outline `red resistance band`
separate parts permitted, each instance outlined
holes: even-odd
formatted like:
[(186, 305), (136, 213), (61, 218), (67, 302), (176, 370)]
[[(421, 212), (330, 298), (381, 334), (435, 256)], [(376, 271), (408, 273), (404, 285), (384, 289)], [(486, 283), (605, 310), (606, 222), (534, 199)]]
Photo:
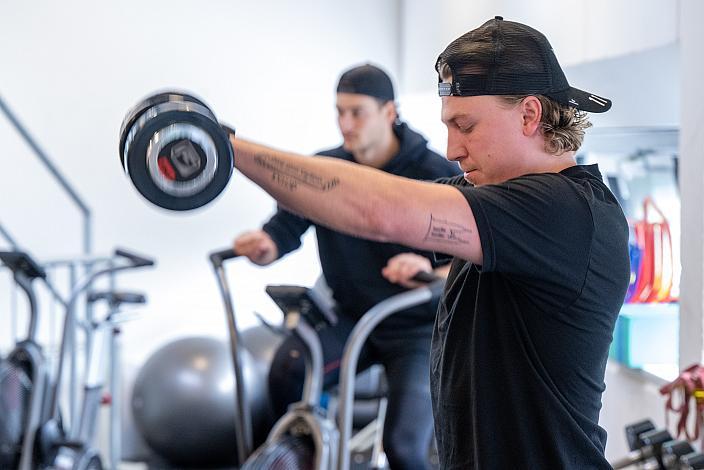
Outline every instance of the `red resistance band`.
[[(683, 433), (689, 442), (697, 440), (700, 434), (700, 429), (704, 420), (704, 366), (696, 364), (691, 366), (682, 372), (676, 380), (660, 388), (660, 393), (667, 396), (665, 407), (666, 409), (666, 422), (669, 427), (669, 413), (672, 412), (679, 415), (679, 420), (677, 426), (677, 438)], [(696, 412), (693, 431), (687, 430), (687, 421), (692, 404)], [(677, 407), (673, 403), (676, 395), (680, 395), (681, 401)]]

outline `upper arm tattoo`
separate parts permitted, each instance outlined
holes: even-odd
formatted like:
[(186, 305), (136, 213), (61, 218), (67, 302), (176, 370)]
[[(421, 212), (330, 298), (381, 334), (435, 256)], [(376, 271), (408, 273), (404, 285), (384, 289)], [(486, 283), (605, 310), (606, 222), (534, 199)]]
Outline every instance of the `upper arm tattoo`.
[(469, 244), (469, 235), (473, 232), (469, 228), (456, 223), (434, 217), (430, 213), (430, 220), (426, 234), (424, 238), (425, 241), (433, 241), (451, 244)]
[(279, 185), (290, 191), (294, 191), (301, 184), (318, 191), (325, 192), (331, 190), (337, 186), (340, 182), (339, 178), (335, 177), (327, 179), (315, 173), (284, 161), (272, 155), (264, 153), (259, 153), (254, 156), (254, 160), (257, 165), (271, 172), (271, 177), (274, 182)]

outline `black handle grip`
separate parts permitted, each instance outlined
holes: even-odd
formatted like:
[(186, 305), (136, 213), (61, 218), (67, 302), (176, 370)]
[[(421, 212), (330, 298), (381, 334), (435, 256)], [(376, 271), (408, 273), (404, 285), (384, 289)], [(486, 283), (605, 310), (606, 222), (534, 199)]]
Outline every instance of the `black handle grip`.
[(415, 274), (411, 279), (418, 282), (426, 283), (428, 288), (430, 289), (433, 301), (435, 301), (441, 297), (444, 290), (445, 279), (439, 276), (432, 272), (421, 271)]
[(147, 258), (124, 249), (116, 248), (113, 255), (125, 258), (131, 261), (135, 267), (152, 266), (156, 263), (153, 259)]
[(424, 271), (420, 271), (414, 275), (411, 280), (424, 283), (429, 284), (435, 281), (442, 279), (442, 278), (431, 272)]
[(226, 249), (210, 253), (209, 257), (212, 264), (216, 267), (220, 267), (224, 261), (235, 258), (239, 256), (232, 248), (228, 248), (230, 249)]
[(107, 291), (95, 291), (89, 293), (87, 297), (87, 302), (95, 302), (103, 300), (112, 305), (131, 304), (146, 304), (146, 297), (143, 293), (129, 292)]

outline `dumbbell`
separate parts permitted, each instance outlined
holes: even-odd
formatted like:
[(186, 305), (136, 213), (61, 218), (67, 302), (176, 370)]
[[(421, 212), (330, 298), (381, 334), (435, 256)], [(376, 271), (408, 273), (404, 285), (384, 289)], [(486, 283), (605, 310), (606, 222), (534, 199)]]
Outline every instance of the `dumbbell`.
[(697, 452), (693, 452), (688, 454), (684, 455), (680, 458), (680, 466), (673, 468), (678, 468), (682, 470), (699, 470), (704, 469), (704, 454)]
[(693, 447), (687, 441), (679, 440), (673, 440), (662, 444), (662, 462), (665, 468), (670, 469), (680, 469), (680, 459), (685, 455), (693, 453), (694, 451)]
[(647, 461), (654, 458), (657, 462), (660, 469), (665, 468), (662, 459), (662, 447), (664, 443), (672, 440), (672, 437), (667, 430), (649, 430), (637, 435), (636, 446), (642, 444), (642, 446), (634, 449), (624, 457), (610, 464), (615, 470), (625, 468), (635, 464)]
[(234, 134), (234, 130), (219, 123), (212, 111), (204, 101), (192, 95), (177, 91), (168, 90), (151, 95), (141, 101), (128, 112), (121, 125), (119, 145), (119, 154), (122, 167), (138, 191), (148, 200), (159, 207), (176, 211), (190, 210), (203, 206), (217, 197), (225, 188), (231, 176), (234, 163), (233, 149), (229, 141), (229, 134)]
[(642, 448), (644, 444), (639, 436), (645, 432), (655, 430), (655, 427), (651, 420), (647, 419), (626, 426), (625, 430), (627, 443), (630, 451), (633, 451)]

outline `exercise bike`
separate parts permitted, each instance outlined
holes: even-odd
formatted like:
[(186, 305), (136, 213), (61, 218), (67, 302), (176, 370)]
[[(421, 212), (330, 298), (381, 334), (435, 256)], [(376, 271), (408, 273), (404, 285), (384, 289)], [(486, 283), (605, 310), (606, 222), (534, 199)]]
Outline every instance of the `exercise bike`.
[(236, 421), (238, 458), (242, 469), (280, 469), (350, 470), (349, 443), (352, 427), (352, 411), (357, 362), (363, 345), (376, 325), (395, 312), (426, 302), (440, 295), (444, 282), (427, 273), (417, 276), (417, 280), (432, 283), (427, 286), (402, 293), (385, 300), (368, 311), (356, 325), (346, 344), (341, 370), (339, 427), (319, 406), (322, 389), (322, 374), (323, 368), (322, 349), (315, 329), (336, 324), (336, 317), (326, 304), (310, 289), (297, 286), (267, 286), (267, 292), (285, 313), (284, 326), (293, 334), (298, 336), (304, 345), (305, 376), (302, 400), (292, 405), (273, 427), (265, 443), (257, 451), (252, 451), (250, 418), (239, 355), (239, 336), (223, 262), (239, 256), (230, 249), (210, 254), (210, 260), (217, 277), (227, 314), (237, 394), (236, 401), (238, 412)]
[(6, 361), (10, 369), (8, 375), (25, 377), (20, 381), (3, 383), (0, 399), (4, 401), (20, 392), (25, 398), (17, 401), (13, 416), (0, 416), (0, 420), (11, 419), (22, 424), (15, 436), (21, 443), (7, 446), (7, 453), (2, 456), (10, 463), (7, 468), (17, 468), (24, 470), (43, 468), (62, 470), (103, 470), (102, 461), (92, 443), (102, 394), (102, 368), (103, 350), (113, 330), (109, 329), (118, 319), (116, 315), (119, 306), (128, 303), (143, 303), (144, 297), (139, 294), (122, 294), (114, 292), (93, 293), (91, 301), (107, 300), (112, 303), (110, 312), (104, 320), (88, 325), (86, 368), (82, 407), (74, 423), (68, 428), (64, 422), (59, 411), (59, 397), (66, 354), (75, 347), (74, 334), (77, 326), (75, 307), (81, 295), (91, 287), (97, 278), (120, 271), (154, 265), (153, 261), (123, 250), (116, 250), (107, 267), (92, 272), (74, 286), (68, 300), (63, 302), (66, 309), (58, 364), (54, 383), (49, 383), (46, 361), (36, 340), (37, 310), (36, 299), (29, 279), (45, 278), (44, 270), (27, 255), (21, 252), (1, 253), (0, 258), (14, 271), (19, 284), (27, 294), (30, 307), (30, 333), (27, 340), (18, 344)]
[(0, 468), (27, 468), (28, 456), (32, 455), (34, 439), (45, 408), (49, 378), (45, 357), (41, 347), (37, 341), (38, 317), (37, 299), (34, 288), (34, 280), (39, 279), (46, 280), (46, 273), (33, 259), (23, 252), (0, 252), (0, 259), (6, 267), (12, 271), (14, 280), (26, 295), (29, 309), (29, 321), (26, 339), (17, 343), (6, 359), (0, 365)]

